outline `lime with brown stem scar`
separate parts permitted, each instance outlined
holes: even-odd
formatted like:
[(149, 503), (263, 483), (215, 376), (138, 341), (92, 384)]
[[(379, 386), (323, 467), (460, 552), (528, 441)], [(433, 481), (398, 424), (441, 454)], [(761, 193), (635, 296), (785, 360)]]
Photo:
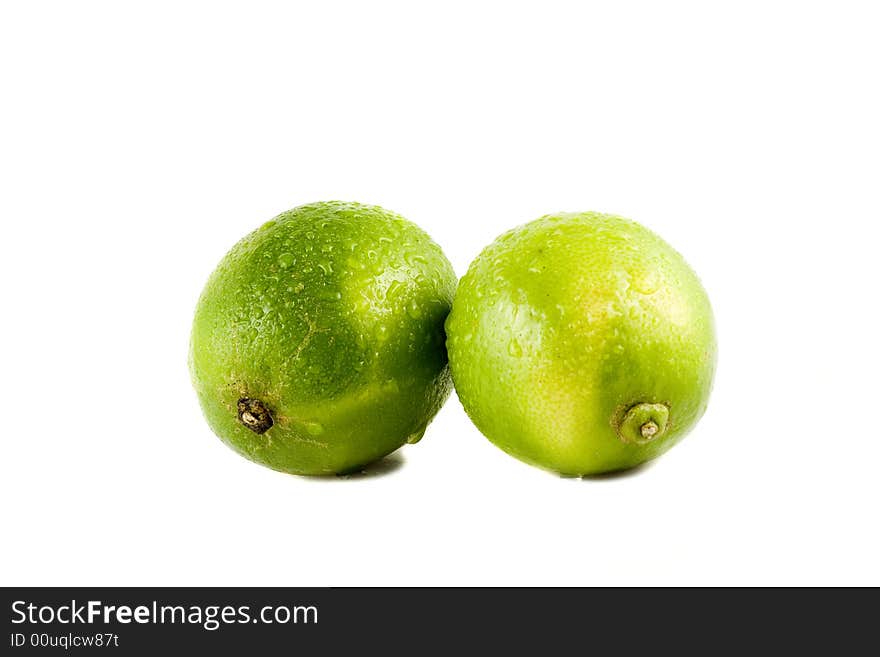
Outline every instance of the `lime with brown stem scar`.
[(474, 260), (459, 286), (446, 326), (450, 364), (457, 394), (475, 425), (496, 445), (521, 460), (567, 475), (589, 475), (630, 468), (666, 452), (692, 428), (706, 409), (715, 369), (716, 343), (711, 305), (699, 279), (680, 255), (657, 235), (636, 223), (617, 216), (594, 213), (564, 213), (544, 217), (503, 234)]
[(308, 475), (352, 472), (408, 443), (417, 442), (451, 390), (442, 326), (450, 308), (456, 284), (454, 271), (439, 247), (418, 226), (381, 207), (341, 202), (325, 202), (302, 206), (271, 220), (236, 244), (210, 277), (198, 303), (192, 328), (189, 360), (192, 380), (208, 424), (227, 445), (251, 460), (280, 471)]

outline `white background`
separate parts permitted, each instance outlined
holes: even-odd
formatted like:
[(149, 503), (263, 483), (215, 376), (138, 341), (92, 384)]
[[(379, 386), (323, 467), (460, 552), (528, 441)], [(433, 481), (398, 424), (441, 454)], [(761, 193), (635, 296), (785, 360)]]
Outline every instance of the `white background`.
[[(6, 585), (337, 585), (880, 584), (878, 335), (880, 126), (878, 17), (871, 2), (541, 2), (527, 3), (4, 2), (0, 11), (0, 269), (2, 276), (2, 414), (0, 582)], [(476, 254), (502, 231), (551, 211), (590, 209), (628, 215), (657, 231), (680, 251), (701, 276), (716, 310), (720, 347), (716, 386), (707, 414), (688, 439), (654, 464), (631, 475), (594, 480), (563, 479), (512, 460), (477, 433), (453, 395), (420, 443), (358, 478), (315, 480), (276, 473), (240, 458), (213, 436), (201, 416), (185, 363), (193, 306), (209, 273), (233, 242), (277, 213), (303, 203), (328, 198), (386, 205), (421, 225), (442, 245), (460, 276)]]

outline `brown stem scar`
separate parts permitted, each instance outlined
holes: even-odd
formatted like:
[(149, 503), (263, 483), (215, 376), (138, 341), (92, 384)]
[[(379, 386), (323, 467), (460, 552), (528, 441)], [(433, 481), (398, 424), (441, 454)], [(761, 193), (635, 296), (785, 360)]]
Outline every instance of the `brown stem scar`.
[(266, 407), (260, 400), (248, 398), (241, 398), (237, 404), (239, 421), (246, 427), (258, 434), (262, 434), (272, 427), (274, 423), (273, 419), (269, 411)]

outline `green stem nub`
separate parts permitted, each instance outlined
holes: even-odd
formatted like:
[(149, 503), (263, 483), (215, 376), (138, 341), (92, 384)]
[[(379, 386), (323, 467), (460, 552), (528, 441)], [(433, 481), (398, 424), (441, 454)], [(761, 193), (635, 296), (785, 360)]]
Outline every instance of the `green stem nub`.
[(272, 427), (274, 423), (273, 419), (269, 411), (266, 407), (260, 400), (247, 398), (241, 398), (237, 404), (239, 421), (247, 428), (258, 434), (262, 434)]
[(618, 436), (623, 442), (640, 445), (656, 440), (664, 435), (668, 427), (669, 413), (668, 407), (663, 404), (639, 403), (629, 408), (615, 428)]

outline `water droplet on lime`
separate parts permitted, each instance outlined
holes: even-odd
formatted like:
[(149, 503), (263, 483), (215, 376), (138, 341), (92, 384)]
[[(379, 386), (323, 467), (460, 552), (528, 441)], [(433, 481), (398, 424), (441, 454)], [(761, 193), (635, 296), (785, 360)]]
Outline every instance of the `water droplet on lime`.
[(423, 426), (411, 434), (405, 441), (409, 444), (415, 444), (419, 442), (425, 434), (426, 430), (426, 426)]

